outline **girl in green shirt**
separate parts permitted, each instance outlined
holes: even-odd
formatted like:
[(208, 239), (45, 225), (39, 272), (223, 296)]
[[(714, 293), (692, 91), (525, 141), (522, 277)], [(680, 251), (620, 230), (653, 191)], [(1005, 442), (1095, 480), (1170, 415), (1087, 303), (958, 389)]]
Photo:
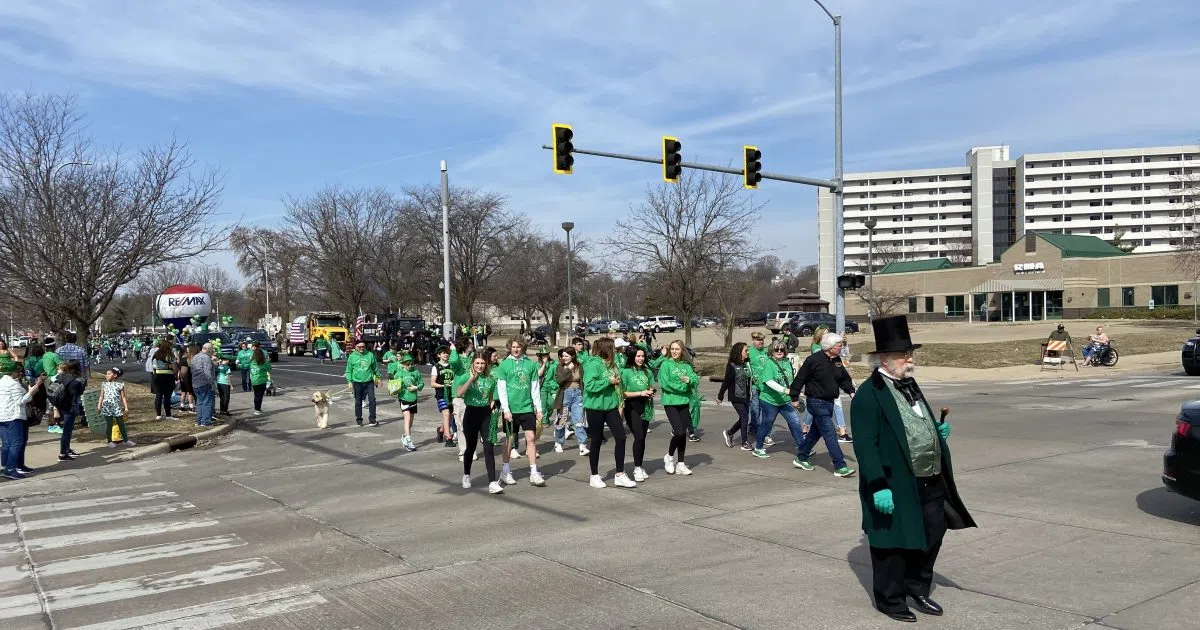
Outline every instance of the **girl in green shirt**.
[(649, 478), (643, 466), (646, 432), (649, 422), (645, 417), (644, 410), (654, 393), (652, 374), (646, 363), (646, 352), (642, 347), (637, 347), (628, 366), (621, 371), (622, 389), (625, 397), (623, 412), (624, 419), (633, 436), (633, 452), (635, 468), (633, 477), (635, 482), (644, 482)]
[(621, 376), (614, 359), (614, 340), (605, 338), (597, 341), (593, 347), (594, 358), (583, 366), (583, 405), (585, 412), (589, 437), (589, 461), (591, 473), (589, 484), (594, 488), (605, 488), (606, 484), (598, 473), (599, 449), (603, 440), (604, 426), (608, 426), (613, 436), (616, 474), (613, 485), (630, 488), (637, 484), (624, 473), (625, 432), (621, 424), (619, 409), (621, 396)]
[(471, 486), (471, 467), (479, 441), (483, 440), (484, 459), (489, 483), (488, 490), (491, 494), (503, 493), (503, 487), (498, 480), (495, 461), (493, 432), (486, 429), (492, 421), (492, 410), (496, 392), (496, 379), (490, 375), (491, 369), (487, 358), (481, 355), (472, 358), (469, 370), (455, 377), (453, 383), (453, 393), (455, 398), (461, 398), (464, 404), (464, 412), (462, 425), (464, 452), (462, 459), (464, 467), (462, 487), (468, 490)]
[(663, 393), (662, 403), (672, 429), (672, 435), (668, 452), (664, 459), (665, 470), (669, 474), (691, 475), (691, 471), (684, 462), (686, 447), (691, 420), (690, 406), (693, 395), (698, 386), (699, 377), (684, 358), (686, 350), (682, 341), (676, 340), (670, 344), (667, 357), (659, 367), (658, 381)]
[(250, 381), (254, 395), (254, 416), (262, 415), (262, 401), (271, 378), (271, 365), (261, 347), (253, 349), (249, 370)]

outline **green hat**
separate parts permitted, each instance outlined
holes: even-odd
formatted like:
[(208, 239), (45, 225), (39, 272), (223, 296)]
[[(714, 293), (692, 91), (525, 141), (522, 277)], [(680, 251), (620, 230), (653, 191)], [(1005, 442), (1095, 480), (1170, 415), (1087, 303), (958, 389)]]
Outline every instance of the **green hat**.
[(536, 349), (536, 354), (541, 355), (548, 355), (552, 353), (548, 345), (541, 345)]
[(409, 353), (404, 353), (401, 358), (401, 363), (410, 363), (414, 362), (413, 356)]

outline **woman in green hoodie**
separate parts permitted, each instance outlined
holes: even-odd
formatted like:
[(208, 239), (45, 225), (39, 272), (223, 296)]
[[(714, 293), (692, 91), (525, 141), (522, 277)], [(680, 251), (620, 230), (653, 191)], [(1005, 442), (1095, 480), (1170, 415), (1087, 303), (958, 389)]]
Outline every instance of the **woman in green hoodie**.
[(669, 474), (691, 475), (691, 471), (684, 462), (687, 441), (691, 422), (690, 405), (694, 392), (698, 386), (699, 377), (683, 357), (686, 352), (683, 341), (675, 340), (669, 346), (668, 355), (659, 367), (658, 381), (662, 391), (662, 403), (672, 429), (672, 435), (668, 453), (664, 458), (665, 471)]
[(594, 358), (583, 366), (583, 406), (586, 414), (589, 439), (589, 461), (591, 472), (589, 483), (593, 488), (605, 488), (606, 484), (598, 472), (599, 450), (603, 439), (604, 425), (608, 426), (613, 436), (616, 474), (613, 485), (630, 488), (637, 484), (624, 473), (625, 435), (619, 412), (621, 393), (621, 376), (614, 359), (614, 341), (606, 338), (597, 341), (593, 346)]
[(415, 415), (417, 411), (417, 393), (424, 385), (422, 376), (414, 365), (414, 359), (411, 354), (405, 353), (398, 362), (394, 361), (388, 363), (389, 379), (389, 390), (395, 391), (399, 401), (404, 423), (404, 435), (402, 439), (402, 445), (409, 451), (415, 451), (416, 447), (411, 438), (411, 431)]
[(644, 409), (654, 394), (653, 376), (646, 362), (646, 351), (639, 346), (633, 352), (627, 367), (621, 371), (622, 389), (625, 398), (623, 412), (624, 419), (633, 436), (634, 482), (644, 482), (649, 477), (643, 467), (646, 431), (649, 421), (645, 419)]

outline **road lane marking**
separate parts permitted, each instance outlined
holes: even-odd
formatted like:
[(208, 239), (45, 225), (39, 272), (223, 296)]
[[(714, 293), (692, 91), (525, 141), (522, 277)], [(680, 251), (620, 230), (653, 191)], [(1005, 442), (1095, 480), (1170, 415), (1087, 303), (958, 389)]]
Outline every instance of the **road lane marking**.
[(79, 515), (30, 520), (22, 520), (21, 527), (25, 532), (64, 527), (70, 527), (128, 519), (132, 519), (169, 514), (182, 510), (195, 508), (196, 506), (187, 502), (169, 504), (85, 514)]
[(173, 543), (167, 543), (81, 556), (38, 564), (39, 575), (46, 576), (65, 575), (77, 572), (95, 570), (211, 552), (246, 545), (247, 543), (233, 533), (211, 537)]
[(122, 495), (43, 504), (28, 506), (19, 506), (15, 508), (18, 514), (23, 517), (50, 512), (106, 506), (148, 500), (176, 497), (177, 493), (170, 491), (157, 491), (134, 495)]
[(19, 582), (31, 578), (27, 565), (22, 564), (17, 566), (0, 567), (0, 584), (11, 582)]
[(30, 615), (38, 615), (42, 613), (41, 604), (37, 595), (32, 593), (6, 597), (0, 597), (0, 619), (8, 619)]
[(1187, 383), (1191, 382), (1192, 379), (1179, 379), (1177, 380), (1171, 380), (1147, 383), (1131, 386), (1134, 388), (1158, 388)]
[(1082, 385), (1082, 387), (1104, 387), (1128, 385), (1146, 382), (1146, 379), (1141, 379), (1111, 380), (1108, 380)]
[(77, 627), (73, 630), (125, 630), (159, 628), (215, 628), (304, 609), (328, 602), (325, 598), (306, 587), (292, 587), (283, 589), (201, 604), (158, 613), (154, 613)]
[(357, 439), (362, 438), (383, 437), (383, 435), (381, 434), (365, 431), (360, 432), (356, 432), (344, 433), (345, 437), (353, 438)]
[(57, 549), (106, 541), (132, 539), (143, 536), (148, 536), (218, 525), (217, 520), (193, 520), (159, 523), (148, 523), (112, 529), (82, 532), (39, 538), (26, 538), (26, 544), (30, 550), (42, 550)]

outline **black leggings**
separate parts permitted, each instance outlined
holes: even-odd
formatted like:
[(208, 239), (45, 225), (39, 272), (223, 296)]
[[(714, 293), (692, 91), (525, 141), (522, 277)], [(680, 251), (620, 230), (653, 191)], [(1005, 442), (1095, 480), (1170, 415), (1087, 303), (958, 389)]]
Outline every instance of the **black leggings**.
[[(464, 475), (470, 475), (471, 471), (472, 461), (484, 427), (490, 422), (492, 411), (490, 407), (484, 406), (466, 406), (463, 418), (463, 437), (465, 449), (463, 456)], [(483, 448), (484, 460), (489, 482), (497, 481), (494, 448), (494, 444), (485, 440)]]
[(616, 473), (624, 473), (625, 439), (625, 433), (618, 410), (614, 409), (600, 410), (586, 409), (587, 428), (589, 439), (589, 462), (592, 475), (598, 475), (599, 450), (604, 438), (604, 427), (606, 423), (611, 432), (615, 444), (614, 449)]
[(740, 431), (741, 442), (745, 443), (748, 442), (749, 416), (748, 404), (745, 402), (737, 402), (731, 401), (732, 406), (738, 415), (738, 419), (730, 428), (727, 433), (731, 436)]
[(680, 405), (665, 405), (664, 409), (672, 429), (672, 436), (670, 441), (668, 454), (676, 457), (676, 461), (682, 461), (685, 455), (687, 440), (691, 423), (690, 407), (687, 403)]
[(626, 424), (633, 437), (633, 454), (635, 467), (642, 467), (645, 450), (646, 429), (648, 424), (644, 419), (645, 404), (648, 398), (626, 398), (623, 414)]
[(253, 392), (254, 408), (255, 411), (261, 411), (263, 398), (267, 387), (266, 382), (261, 384), (253, 385), (252, 388)]
[(153, 376), (154, 392), (155, 394), (154, 403), (156, 415), (164, 415), (165, 408), (165, 417), (171, 418), (171, 399), (174, 391), (175, 383), (175, 376), (171, 374), (156, 374)]

